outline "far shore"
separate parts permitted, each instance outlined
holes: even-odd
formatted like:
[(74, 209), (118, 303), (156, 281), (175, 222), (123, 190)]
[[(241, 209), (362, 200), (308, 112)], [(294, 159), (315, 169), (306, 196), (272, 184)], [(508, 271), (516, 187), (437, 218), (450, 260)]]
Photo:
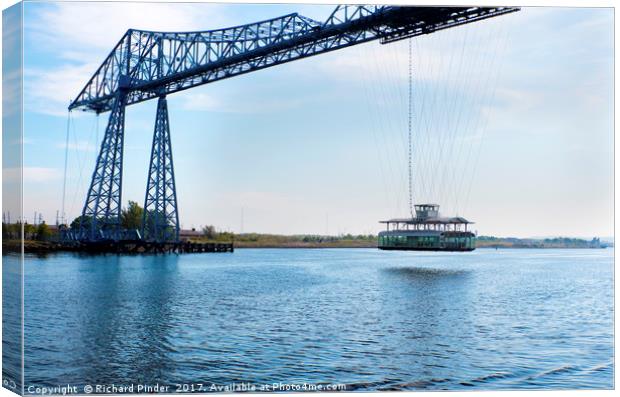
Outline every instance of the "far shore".
[[(342, 238), (322, 238), (303, 236), (286, 236), (252, 235), (250, 242), (242, 236), (236, 236), (233, 241), (235, 249), (253, 248), (276, 249), (325, 249), (344, 248), (348, 249), (355, 248), (377, 248), (376, 240), (367, 236), (346, 239)], [(602, 243), (596, 239), (591, 241), (575, 239), (546, 239), (542, 240), (524, 239), (507, 239), (483, 237), (478, 239), (476, 248), (483, 249), (599, 249), (613, 246), (607, 243)], [(24, 252), (38, 254), (67, 251), (63, 245), (55, 242), (49, 241), (24, 240)], [(4, 239), (2, 246), (3, 253), (16, 252), (21, 252), (21, 240)], [(201, 238), (191, 240), (197, 242), (230, 242), (231, 240), (226, 241)]]

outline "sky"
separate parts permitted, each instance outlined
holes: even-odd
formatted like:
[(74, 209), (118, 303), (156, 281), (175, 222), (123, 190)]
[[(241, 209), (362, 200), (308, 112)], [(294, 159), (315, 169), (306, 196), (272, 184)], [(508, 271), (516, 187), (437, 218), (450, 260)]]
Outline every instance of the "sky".
[[(609, 8), (524, 8), (520, 12), (388, 45), (373, 42), (240, 76), (170, 95), (168, 99), (181, 226), (186, 229), (210, 224), (223, 231), (292, 234), (316, 234), (375, 233), (382, 229), (378, 220), (408, 216), (409, 112), (409, 49), (411, 44), (411, 153), (413, 202), (436, 202), (443, 215), (461, 215), (472, 221), (479, 234), (502, 236), (613, 236), (613, 10)], [(242, 24), (294, 12), (322, 21), (328, 17), (333, 7), (291, 4), (247, 5), (184, 3), (123, 3), (27, 2), (24, 9), (24, 212), (29, 221), (39, 211), (48, 223), (54, 223), (62, 204), (69, 100), (75, 97), (128, 28), (164, 31), (206, 30)], [(70, 118), (65, 208), (69, 221), (80, 214), (108, 114), (96, 115), (72, 111)], [(127, 108), (123, 199), (143, 203), (157, 101), (150, 101)]]

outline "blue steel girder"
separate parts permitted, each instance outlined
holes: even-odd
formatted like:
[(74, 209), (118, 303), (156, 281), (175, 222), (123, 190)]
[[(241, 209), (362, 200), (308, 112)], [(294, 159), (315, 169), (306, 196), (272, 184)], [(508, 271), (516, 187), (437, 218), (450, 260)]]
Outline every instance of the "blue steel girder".
[(179, 241), (179, 234), (180, 230), (171, 143), (169, 121), (166, 98), (162, 95), (158, 101), (157, 110), (145, 198), (142, 222), (142, 238), (146, 241), (162, 243)]
[(378, 39), (385, 43), (416, 36), (512, 12), (519, 9), (508, 7), (409, 7), (374, 5), (342, 6), (337, 7), (324, 23), (318, 22), (295, 13), (255, 23), (222, 29), (198, 32), (155, 32), (129, 29), (68, 108), (103, 112), (111, 110), (117, 90), (126, 91), (126, 104), (129, 105), (223, 79)]
[(81, 239), (92, 240), (98, 240), (103, 238), (119, 240), (121, 229), (120, 225), (122, 194), (123, 152), (125, 113), (125, 93), (119, 92), (114, 99), (112, 109), (96, 163), (80, 220)]

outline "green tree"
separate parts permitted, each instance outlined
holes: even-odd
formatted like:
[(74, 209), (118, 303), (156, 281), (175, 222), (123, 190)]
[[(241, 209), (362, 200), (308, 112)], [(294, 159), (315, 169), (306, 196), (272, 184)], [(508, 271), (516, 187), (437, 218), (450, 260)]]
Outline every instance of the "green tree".
[(217, 237), (217, 233), (215, 227), (211, 225), (207, 225), (202, 228), (203, 237), (204, 236), (209, 239), (214, 239)]
[(219, 234), (218, 232), (217, 239), (220, 241), (232, 241), (236, 238), (235, 237), (234, 233), (230, 232), (220, 232)]
[(34, 225), (26, 223), (25, 222), (23, 226), (24, 230), (24, 239), (33, 239), (34, 236), (33, 236), (36, 230)]
[(81, 222), (82, 226), (89, 229), (92, 222), (92, 217), (88, 216), (78, 216), (71, 222), (70, 227), (70, 228), (74, 230), (79, 229)]
[(51, 231), (48, 225), (44, 222), (42, 222), (42, 223), (38, 225), (36, 235), (37, 233), (37, 240), (43, 241), (48, 240), (51, 235)]
[(21, 237), (21, 231), (22, 231), (21, 227), (21, 223), (17, 222), (19, 223), (10, 224), (9, 227), (9, 234), (10, 232), (12, 238), (15, 239), (20, 239)]
[(121, 224), (123, 228), (130, 230), (139, 229), (141, 228), (143, 213), (143, 208), (139, 206), (137, 202), (129, 201), (128, 207), (122, 209), (121, 216)]
[(145, 227), (144, 234), (142, 237), (148, 240), (156, 238), (160, 238), (171, 239), (176, 238), (174, 227), (171, 223), (170, 216), (160, 211), (148, 210), (145, 217)]

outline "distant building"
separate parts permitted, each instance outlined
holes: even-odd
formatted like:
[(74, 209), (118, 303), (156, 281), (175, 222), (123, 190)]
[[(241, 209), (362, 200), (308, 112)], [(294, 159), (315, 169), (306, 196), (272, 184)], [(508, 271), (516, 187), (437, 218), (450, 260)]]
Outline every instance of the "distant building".
[(181, 229), (180, 231), (180, 235), (179, 235), (181, 240), (187, 240), (187, 239), (200, 237), (203, 235), (202, 232), (198, 231), (193, 228), (188, 230), (186, 229)]

